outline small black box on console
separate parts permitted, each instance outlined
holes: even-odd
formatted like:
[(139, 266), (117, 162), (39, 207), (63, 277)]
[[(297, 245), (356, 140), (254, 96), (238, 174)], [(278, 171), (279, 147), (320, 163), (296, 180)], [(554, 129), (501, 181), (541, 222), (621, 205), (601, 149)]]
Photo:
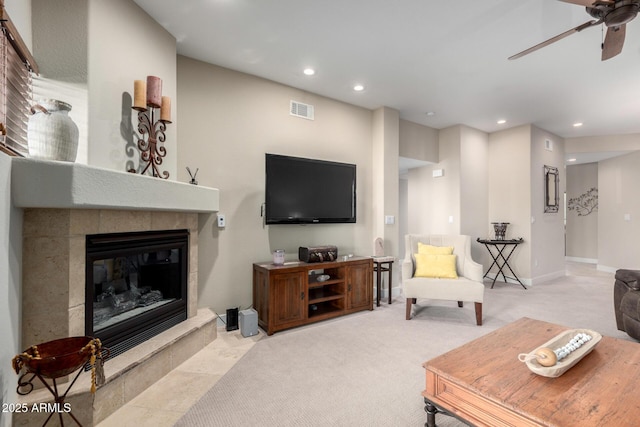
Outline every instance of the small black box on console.
[(336, 246), (330, 246), (303, 247), (299, 247), (299, 260), (305, 262), (310, 263), (332, 261), (336, 260), (338, 256), (338, 250)]

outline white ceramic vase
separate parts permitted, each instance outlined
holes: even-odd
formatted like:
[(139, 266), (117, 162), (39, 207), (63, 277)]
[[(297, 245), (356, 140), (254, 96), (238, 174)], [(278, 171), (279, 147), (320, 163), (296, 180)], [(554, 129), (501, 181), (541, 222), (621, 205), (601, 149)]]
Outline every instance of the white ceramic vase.
[(31, 108), (32, 115), (28, 123), (28, 144), (30, 157), (48, 160), (56, 160), (74, 162), (77, 154), (79, 132), (78, 128), (68, 114), (71, 109), (71, 105), (61, 101), (49, 99), (42, 100)]

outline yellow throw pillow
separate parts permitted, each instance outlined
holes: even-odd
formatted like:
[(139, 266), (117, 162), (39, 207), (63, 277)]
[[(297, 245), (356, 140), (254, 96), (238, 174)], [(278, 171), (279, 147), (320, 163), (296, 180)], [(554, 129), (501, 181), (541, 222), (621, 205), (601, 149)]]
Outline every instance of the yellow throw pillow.
[(428, 254), (415, 254), (416, 266), (414, 277), (439, 278), (449, 278), (454, 279), (458, 278), (456, 270), (456, 255)]
[(422, 254), (439, 255), (452, 255), (454, 247), (442, 246), (434, 246), (418, 242), (418, 253)]

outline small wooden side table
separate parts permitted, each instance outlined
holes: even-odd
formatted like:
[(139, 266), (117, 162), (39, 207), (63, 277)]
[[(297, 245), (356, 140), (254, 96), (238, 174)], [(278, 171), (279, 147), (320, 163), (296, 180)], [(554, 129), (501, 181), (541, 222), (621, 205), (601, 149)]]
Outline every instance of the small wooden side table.
[(374, 266), (373, 270), (376, 275), (376, 284), (377, 288), (376, 299), (377, 306), (380, 306), (381, 295), (381, 291), (382, 273), (387, 271), (388, 275), (388, 291), (389, 289), (388, 303), (391, 304), (392, 302), (392, 265), (394, 261), (394, 257), (388, 256), (377, 257), (372, 257)]

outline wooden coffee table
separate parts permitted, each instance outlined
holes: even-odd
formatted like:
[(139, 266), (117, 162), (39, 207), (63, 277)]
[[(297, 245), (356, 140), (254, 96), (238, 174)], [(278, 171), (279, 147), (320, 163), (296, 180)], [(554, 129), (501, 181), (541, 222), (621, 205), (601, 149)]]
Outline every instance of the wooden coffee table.
[(527, 318), (523, 318), (423, 364), (426, 371), (426, 390), (422, 393), (426, 404), (427, 426), (434, 427), (436, 413), (445, 412), (475, 426), (607, 426), (638, 426), (640, 422), (640, 398), (637, 390), (640, 383), (640, 344), (604, 336), (591, 353), (558, 378), (547, 378), (533, 373), (518, 358), (518, 354), (527, 353), (569, 328), (554, 324)]

